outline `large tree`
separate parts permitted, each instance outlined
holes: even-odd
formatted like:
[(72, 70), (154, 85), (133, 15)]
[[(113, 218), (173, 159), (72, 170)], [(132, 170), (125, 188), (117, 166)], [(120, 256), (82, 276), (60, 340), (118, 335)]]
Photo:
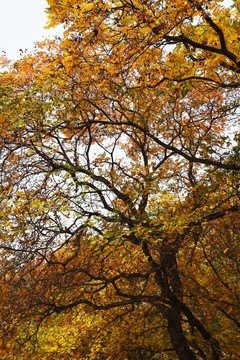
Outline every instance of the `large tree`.
[(50, 359), (56, 353), (58, 358), (85, 359), (237, 359), (240, 354), (239, 341), (240, 272), (239, 255), (239, 202), (240, 138), (238, 128), (240, 50), (239, 2), (235, 1), (231, 7), (225, 8), (216, 1), (99, 1), (49, 0), (49, 27), (62, 23), (66, 26), (63, 38), (39, 43), (33, 53), (15, 62), (1, 61), (9, 69), (1, 74), (0, 156), (1, 160), (0, 230), (1, 238), (1, 350), (6, 359), (37, 358)]

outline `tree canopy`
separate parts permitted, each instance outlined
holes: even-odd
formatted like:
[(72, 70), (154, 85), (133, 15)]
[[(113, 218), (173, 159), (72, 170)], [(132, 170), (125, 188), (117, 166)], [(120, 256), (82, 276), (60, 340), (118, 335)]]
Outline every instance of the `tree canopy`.
[(239, 88), (240, 84), (240, 5), (238, 0), (227, 7), (220, 1), (175, 0), (170, 2), (154, 0), (48, 0), (49, 27), (64, 24), (64, 37), (37, 43), (34, 52), (14, 62), (2, 57), (0, 116), (0, 283), (0, 354), (3, 359), (85, 359), (154, 360), (238, 359), (240, 354), (240, 258), (240, 180)]

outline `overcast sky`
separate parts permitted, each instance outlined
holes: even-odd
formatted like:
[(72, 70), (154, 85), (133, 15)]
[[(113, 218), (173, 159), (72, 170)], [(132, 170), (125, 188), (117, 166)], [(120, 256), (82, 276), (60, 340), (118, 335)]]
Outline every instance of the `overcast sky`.
[(27, 49), (30, 51), (33, 49), (35, 41), (43, 40), (43, 38), (49, 36), (47, 35), (59, 34), (60, 30), (55, 29), (49, 30), (43, 29), (47, 21), (47, 17), (44, 11), (47, 6), (47, 2), (44, 0), (0, 0), (0, 51), (6, 51), (8, 59), (17, 59), (19, 57), (19, 49)]

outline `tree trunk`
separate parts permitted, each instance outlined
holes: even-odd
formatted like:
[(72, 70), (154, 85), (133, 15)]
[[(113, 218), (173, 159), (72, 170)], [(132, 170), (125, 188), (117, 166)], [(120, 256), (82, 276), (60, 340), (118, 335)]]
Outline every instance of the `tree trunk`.
[(168, 312), (166, 318), (167, 316), (168, 325), (167, 329), (171, 339), (171, 341), (176, 352), (180, 360), (197, 360), (197, 358), (189, 347), (188, 343), (183, 333), (183, 331), (181, 325), (181, 321), (180, 314), (178, 310), (174, 308), (171, 308)]

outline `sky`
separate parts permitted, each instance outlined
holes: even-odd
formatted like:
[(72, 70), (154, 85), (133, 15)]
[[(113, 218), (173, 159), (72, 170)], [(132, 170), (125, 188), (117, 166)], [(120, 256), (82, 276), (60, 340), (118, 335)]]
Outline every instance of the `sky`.
[(60, 29), (50, 29), (52, 30), (43, 29), (47, 21), (47, 16), (45, 12), (46, 7), (48, 6), (46, 0), (0, 0), (0, 56), (2, 51), (6, 51), (7, 58), (14, 60), (20, 58), (19, 49), (31, 51), (33, 49), (35, 41), (41, 41), (46, 37), (60, 34)]

